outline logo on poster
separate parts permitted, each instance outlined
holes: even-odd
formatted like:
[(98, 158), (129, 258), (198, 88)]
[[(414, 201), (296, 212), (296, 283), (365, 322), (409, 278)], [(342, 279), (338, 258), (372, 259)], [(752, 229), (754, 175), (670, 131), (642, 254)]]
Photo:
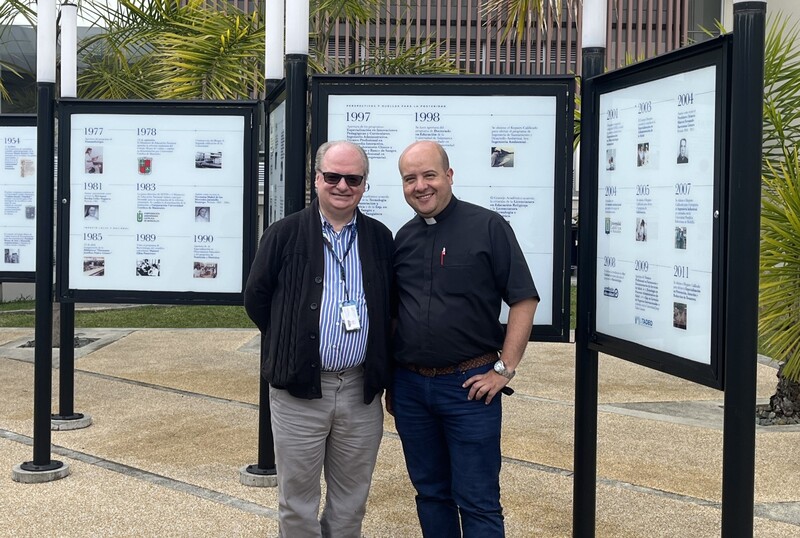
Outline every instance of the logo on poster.
[(152, 158), (148, 157), (143, 157), (138, 159), (138, 173), (141, 175), (149, 175), (152, 171)]
[(618, 298), (619, 294), (618, 288), (613, 288), (606, 286), (608, 287), (604, 287), (603, 294), (604, 292), (604, 296), (615, 298)]
[(635, 324), (648, 327), (652, 327), (654, 322), (650, 319), (643, 317), (639, 316), (635, 316)]

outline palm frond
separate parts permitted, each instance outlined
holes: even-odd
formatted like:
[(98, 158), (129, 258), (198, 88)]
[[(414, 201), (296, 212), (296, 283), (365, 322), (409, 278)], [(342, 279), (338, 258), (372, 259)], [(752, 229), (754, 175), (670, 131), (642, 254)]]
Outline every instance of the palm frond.
[(373, 57), (347, 66), (343, 71), (359, 74), (399, 75), (404, 74), (453, 74), (458, 72), (455, 62), (445, 54), (437, 54), (438, 44), (412, 46), (407, 48), (401, 47), (395, 50), (393, 54), (389, 54), (385, 49), (373, 43), (371, 50), (375, 51)]
[(540, 30), (546, 30), (546, 14), (548, 10), (554, 13), (556, 20), (560, 20), (562, 12), (562, 5), (569, 10), (576, 11), (578, 6), (582, 4), (582, 0), (484, 0), (479, 12), (486, 17), (489, 23), (500, 23), (505, 29), (501, 40), (505, 40), (513, 32), (517, 36), (523, 36), (528, 26), (538, 25)]
[(759, 311), (758, 329), (762, 339), (762, 346), (775, 359), (786, 363), (782, 373), (786, 377), (800, 382), (800, 162), (798, 144), (791, 148), (782, 148), (783, 159), (775, 166), (771, 160), (766, 161), (767, 172), (763, 177), (764, 187), (762, 202)]

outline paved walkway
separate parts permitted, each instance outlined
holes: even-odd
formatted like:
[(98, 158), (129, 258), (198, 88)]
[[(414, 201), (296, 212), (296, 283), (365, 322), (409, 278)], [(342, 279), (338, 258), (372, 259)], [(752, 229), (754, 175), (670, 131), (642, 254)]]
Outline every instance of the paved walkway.
[[(240, 485), (239, 468), (257, 460), (258, 336), (253, 330), (78, 330), (79, 335), (99, 339), (76, 352), (75, 411), (93, 416), (89, 429), (52, 432), (53, 458), (69, 463), (71, 476), (46, 484), (22, 484), (11, 481), (11, 468), (32, 458), (33, 350), (18, 347), (34, 337), (32, 329), (0, 329), (0, 466), (7, 470), (0, 480), (0, 536), (159, 536), (276, 536), (277, 490)], [(711, 537), (720, 535), (723, 393), (613, 358), (601, 356), (598, 432), (597, 537)], [(503, 470), (501, 480), (508, 537), (565, 537), (571, 535), (574, 371), (574, 345), (532, 343), (512, 385), (517, 394), (504, 400)], [(757, 467), (755, 479), (755, 536), (782, 538), (800, 535), (800, 426), (757, 427)], [(412, 489), (407, 478), (400, 445), (391, 417), (387, 419), (364, 527), (366, 537), (419, 537)], [(776, 369), (766, 364), (758, 364), (758, 397), (764, 399), (773, 393)], [(57, 409), (58, 371), (54, 371), (54, 413)]]

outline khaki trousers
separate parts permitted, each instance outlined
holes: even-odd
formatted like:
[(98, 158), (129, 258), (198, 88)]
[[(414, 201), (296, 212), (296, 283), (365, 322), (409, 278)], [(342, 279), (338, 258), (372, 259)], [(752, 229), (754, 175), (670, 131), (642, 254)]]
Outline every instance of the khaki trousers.
[[(363, 404), (363, 368), (359, 366), (339, 373), (321, 372), (322, 399), (309, 400), (295, 398), (284, 390), (270, 387), (270, 405), (278, 484), (280, 537), (288, 538), (317, 538), (321, 537), (344, 538), (359, 538), (372, 476), (383, 431), (383, 410), (380, 397), (376, 397), (370, 405)], [(320, 476), (323, 468), (327, 491), (322, 517), (318, 520), (321, 493)]]

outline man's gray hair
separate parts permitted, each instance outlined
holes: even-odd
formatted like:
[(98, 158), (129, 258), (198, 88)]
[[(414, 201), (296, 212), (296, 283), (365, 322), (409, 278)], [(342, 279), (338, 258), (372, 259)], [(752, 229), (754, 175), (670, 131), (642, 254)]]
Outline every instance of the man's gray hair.
[(321, 163), (327, 151), (336, 146), (343, 145), (349, 146), (357, 151), (361, 157), (363, 162), (363, 170), (365, 178), (367, 178), (369, 171), (369, 161), (367, 155), (362, 147), (354, 143), (344, 140), (340, 140), (336, 141), (331, 141), (323, 143), (319, 148), (316, 154), (315, 161), (315, 171), (322, 172), (321, 167)]

